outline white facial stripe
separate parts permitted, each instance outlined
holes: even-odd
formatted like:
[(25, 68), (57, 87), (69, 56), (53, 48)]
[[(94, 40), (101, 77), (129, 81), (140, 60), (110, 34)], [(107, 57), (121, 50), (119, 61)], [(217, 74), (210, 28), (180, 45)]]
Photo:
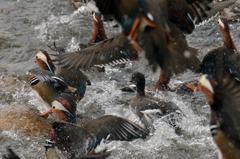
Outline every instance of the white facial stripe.
[(38, 56), (38, 58), (42, 60), (46, 63), (47, 63), (47, 57), (41, 52), (43, 51), (38, 51), (36, 55)]
[(220, 26), (223, 26), (221, 27), (225, 28), (223, 23), (219, 17), (218, 21)]
[[(59, 109), (57, 110), (65, 111), (72, 115), (73, 116), (61, 103), (55, 100), (55, 101), (52, 102), (52, 108), (53, 110)], [(56, 108), (54, 109), (53, 108), (54, 106)]]
[(95, 17), (95, 13), (93, 13), (93, 18), (98, 24), (98, 21)]
[(38, 51), (36, 55), (37, 55), (39, 59), (43, 60), (48, 67), (49, 70), (53, 73), (54, 73), (54, 70), (52, 70), (48, 62), (47, 61), (47, 57), (45, 56), (46, 55), (41, 52), (43, 51)]
[(208, 79), (207, 78), (206, 79), (207, 75), (202, 75), (202, 76), (199, 81), (199, 83), (200, 83), (212, 93), (214, 93), (213, 87), (212, 86)]

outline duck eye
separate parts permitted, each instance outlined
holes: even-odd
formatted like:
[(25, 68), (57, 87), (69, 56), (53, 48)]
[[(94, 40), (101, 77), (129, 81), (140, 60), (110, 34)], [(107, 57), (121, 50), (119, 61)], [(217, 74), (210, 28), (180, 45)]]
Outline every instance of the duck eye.
[(135, 78), (135, 75), (131, 76), (134, 78)]
[(55, 109), (55, 106), (53, 106), (53, 109)]
[(36, 60), (38, 57), (39, 56), (36, 56)]

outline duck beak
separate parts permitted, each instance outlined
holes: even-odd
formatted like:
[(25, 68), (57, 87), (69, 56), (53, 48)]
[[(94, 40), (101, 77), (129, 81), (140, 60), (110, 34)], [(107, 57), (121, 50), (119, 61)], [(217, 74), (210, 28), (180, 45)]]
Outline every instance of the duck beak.
[(36, 62), (38, 61), (34, 60), (35, 63), (38, 63)]
[(185, 86), (192, 90), (194, 91), (198, 88), (194, 85), (199, 81), (194, 81), (196, 82), (191, 83)]
[(95, 13), (93, 13), (93, 18), (98, 24), (98, 21), (95, 16)]
[(39, 114), (39, 116), (46, 118), (50, 115), (48, 114), (52, 114), (53, 112), (52, 113), (52, 108), (50, 109), (46, 112), (42, 114)]
[(196, 87), (194, 90), (195, 92), (199, 92), (200, 91), (199, 87)]

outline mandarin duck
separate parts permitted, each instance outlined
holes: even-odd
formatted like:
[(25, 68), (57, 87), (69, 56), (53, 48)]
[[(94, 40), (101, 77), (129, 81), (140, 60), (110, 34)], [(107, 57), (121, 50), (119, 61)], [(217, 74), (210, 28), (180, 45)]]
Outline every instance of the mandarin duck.
[(51, 72), (51, 73), (55, 74), (56, 77), (58, 77), (67, 84), (69, 89), (71, 92), (75, 92), (77, 95), (77, 102), (79, 102), (83, 97), (85, 93), (86, 89), (86, 83), (89, 85), (91, 85), (91, 83), (84, 73), (77, 69), (71, 69), (63, 68), (61, 67), (63, 66), (59, 65), (58, 69), (56, 69), (49, 55), (46, 51), (38, 51), (36, 55), (36, 59), (35, 61), (38, 65), (38, 69), (46, 70)]
[[(46, 143), (46, 150), (55, 146), (62, 151), (67, 151), (67, 155), (77, 157), (77, 156), (85, 154), (86, 150), (90, 153), (94, 152), (95, 148), (99, 145), (102, 139), (114, 140), (129, 141), (138, 138), (145, 138), (149, 133), (149, 131), (121, 117), (110, 115), (105, 115), (101, 117), (94, 119), (80, 119), (76, 121), (74, 109), (75, 105), (71, 106), (72, 103), (66, 102), (64, 98), (60, 98), (52, 103), (52, 107), (46, 114), (53, 113), (57, 116), (58, 122), (53, 123), (52, 127), (53, 129)], [(72, 104), (76, 104), (73, 101)]]
[(134, 72), (131, 78), (131, 81), (135, 84), (137, 88), (137, 92), (136, 96), (132, 99), (130, 104), (130, 108), (140, 119), (145, 126), (152, 131), (153, 129), (153, 121), (150, 115), (157, 114), (162, 117), (167, 116), (169, 116), (167, 122), (172, 126), (175, 128), (176, 133), (179, 133), (179, 128), (176, 124), (176, 121), (181, 118), (184, 114), (178, 106), (172, 102), (165, 101), (156, 97), (145, 95), (145, 89), (144, 91), (145, 85), (145, 76), (138, 72)]
[(223, 68), (215, 80), (209, 75), (204, 75), (199, 79), (198, 86), (195, 91), (202, 91), (206, 97), (211, 109), (211, 117), (210, 126), (213, 138), (215, 141), (221, 153), (219, 153), (222, 158), (229, 159), (235, 159), (240, 158), (240, 116), (240, 104), (239, 106), (240, 100), (240, 83), (233, 76), (228, 68)]
[(64, 92), (66, 92), (71, 93), (68, 88), (68, 85), (60, 78), (56, 76), (51, 72), (46, 70), (33, 69), (28, 71), (32, 74), (34, 74), (30, 77), (29, 82), (29, 84), (33, 90), (33, 92), (37, 98), (39, 100), (45, 111), (49, 110), (51, 107), (51, 103), (55, 100), (56, 100), (59, 95)]
[[(233, 76), (237, 79), (239, 80), (240, 78), (240, 69), (239, 62), (240, 58), (235, 44), (230, 33), (230, 29), (229, 27), (227, 18), (221, 17), (218, 20), (218, 28), (220, 31), (222, 36), (223, 42), (223, 46), (214, 49), (208, 52), (204, 57), (200, 66), (200, 69), (195, 72), (197, 73), (208, 74), (212, 76), (215, 80), (216, 79), (222, 68), (228, 68)], [(196, 81), (186, 86), (193, 90), (194, 90), (196, 86), (194, 86), (197, 81)]]

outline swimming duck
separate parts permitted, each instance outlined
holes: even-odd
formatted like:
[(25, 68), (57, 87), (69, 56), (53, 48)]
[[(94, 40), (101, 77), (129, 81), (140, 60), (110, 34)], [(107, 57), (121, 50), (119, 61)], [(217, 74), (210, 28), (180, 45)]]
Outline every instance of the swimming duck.
[[(85, 93), (86, 89), (86, 82), (88, 85), (92, 85), (91, 84), (90, 80), (79, 70), (77, 69), (70, 69), (62, 68), (61, 64), (56, 71), (56, 67), (53, 64), (51, 59), (49, 55), (46, 51), (38, 51), (36, 55), (36, 59), (35, 61), (38, 65), (38, 69), (46, 70), (52, 72), (57, 77), (63, 81), (68, 85), (69, 90), (73, 92), (75, 91), (78, 97), (77, 98), (77, 102), (79, 102), (83, 97)], [(60, 48), (59, 50), (61, 50)], [(62, 51), (64, 51), (63, 49)], [(38, 91), (37, 89), (36, 91)]]
[[(157, 115), (163, 116), (170, 115), (170, 116), (174, 121), (173, 116), (177, 116), (179, 117), (183, 115), (182, 111), (181, 111), (177, 105), (171, 102), (168, 102), (163, 100), (156, 97), (149, 96), (145, 95), (145, 90), (144, 92), (145, 84), (145, 76), (138, 72), (134, 72), (131, 78), (131, 81), (135, 84), (137, 88), (137, 92), (136, 97), (134, 97), (131, 101), (130, 105), (130, 109), (138, 116), (146, 127), (152, 131), (153, 129), (153, 122), (151, 118), (152, 113), (153, 114), (159, 114)], [(170, 124), (176, 128), (175, 121), (171, 122), (168, 123)]]
[[(133, 123), (121, 117), (111, 115), (107, 115), (94, 119), (81, 119), (76, 122), (75, 113), (70, 103), (66, 102), (64, 98), (56, 100), (52, 103), (52, 108), (47, 113), (53, 113), (57, 116), (58, 122), (53, 123), (52, 127), (53, 129), (52, 133), (50, 134), (49, 139), (46, 146), (47, 150), (54, 147), (54, 145), (61, 150), (67, 151), (69, 155), (74, 156), (83, 155), (86, 151), (86, 146), (89, 153), (94, 152), (94, 150), (100, 143), (102, 139), (114, 140), (129, 141), (138, 138), (144, 138), (148, 135), (148, 131)], [(87, 146), (86, 141), (90, 142)]]
[(240, 97), (240, 83), (233, 77), (228, 68), (225, 68), (220, 72), (215, 80), (209, 75), (204, 75), (199, 79), (199, 83), (196, 91), (201, 91), (204, 93), (211, 108), (211, 131), (214, 139), (217, 145), (221, 152), (221, 157), (228, 159), (235, 159), (240, 158), (240, 117), (239, 103)]
[[(235, 44), (230, 33), (230, 29), (229, 27), (227, 18), (221, 17), (218, 20), (218, 28), (220, 31), (222, 36), (223, 42), (223, 46), (214, 49), (208, 52), (204, 57), (200, 66), (200, 69), (197, 70), (196, 73), (208, 74), (212, 76), (215, 80), (216, 79), (222, 68), (228, 68), (232, 74), (236, 79), (240, 79), (240, 69), (239, 62), (238, 62), (240, 58)], [(194, 86), (196, 82), (193, 83), (188, 85), (187, 85), (190, 89), (194, 90), (196, 86)]]

